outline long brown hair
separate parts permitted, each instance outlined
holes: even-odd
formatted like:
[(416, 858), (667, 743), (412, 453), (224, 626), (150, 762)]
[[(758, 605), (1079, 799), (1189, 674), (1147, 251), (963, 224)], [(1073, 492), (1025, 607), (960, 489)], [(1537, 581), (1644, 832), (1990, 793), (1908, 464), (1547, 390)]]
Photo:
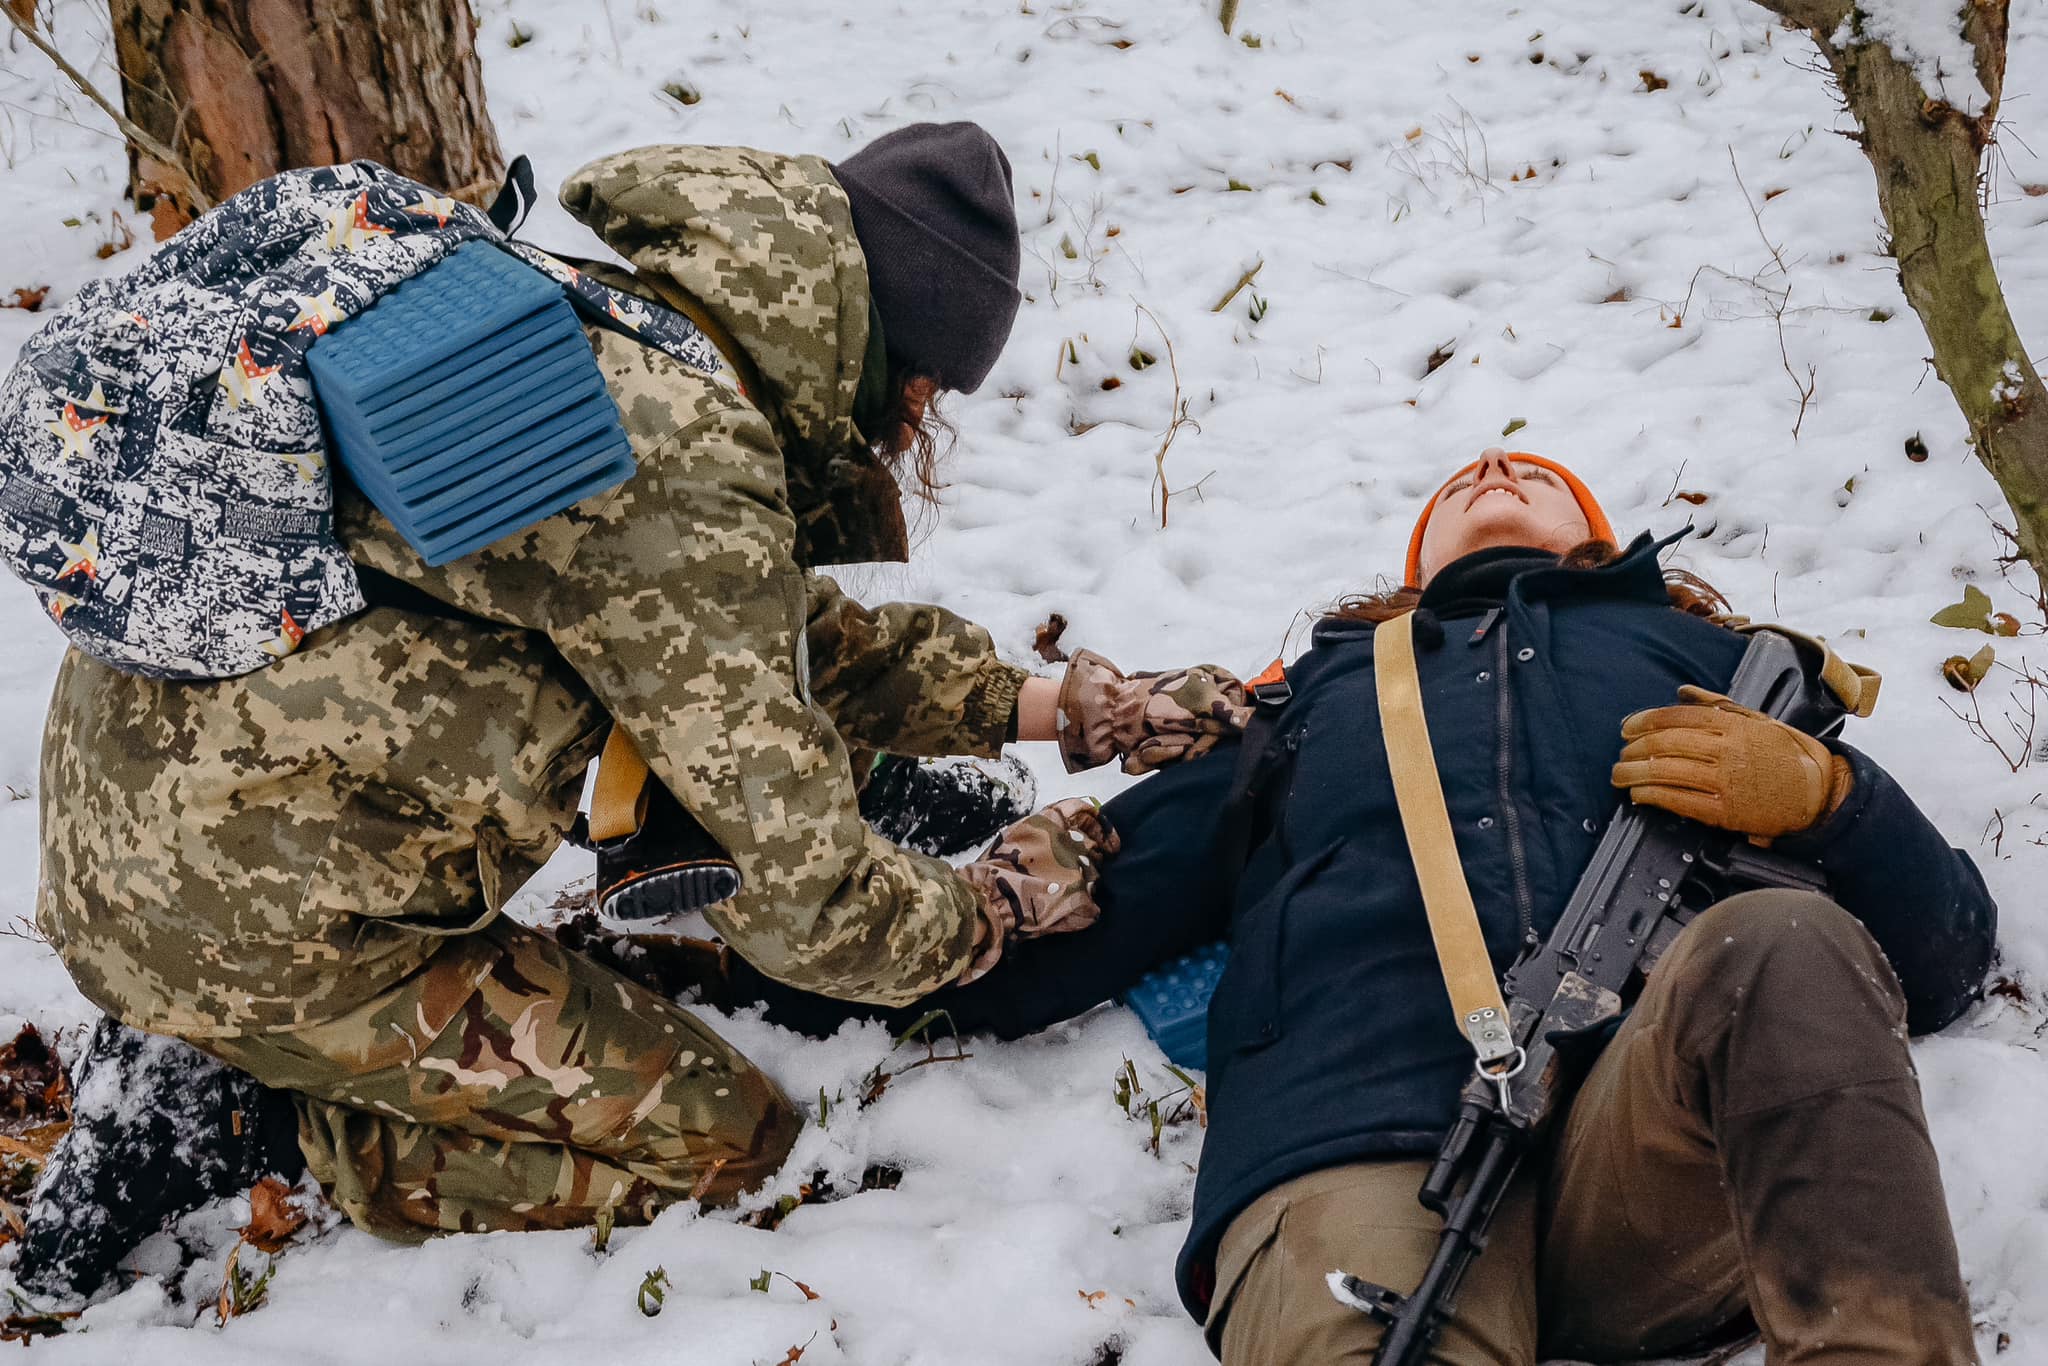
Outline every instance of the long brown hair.
[[(1326, 620), (1361, 621), (1377, 625), (1414, 609), (1421, 600), (1422, 589), (1403, 586), (1377, 593), (1349, 595), (1339, 600), (1325, 615)], [(1685, 613), (1709, 619), (1730, 612), (1730, 604), (1717, 588), (1688, 570), (1666, 568), (1663, 572), (1667, 595), (1672, 606)], [(1603, 539), (1590, 539), (1571, 548), (1560, 557), (1559, 564), (1563, 568), (1586, 569), (1602, 567), (1620, 558), (1621, 550), (1613, 543)]]
[(907, 477), (914, 482), (911, 491), (927, 503), (937, 503), (939, 491), (945, 486), (937, 477), (937, 465), (952, 450), (958, 431), (939, 409), (940, 389), (935, 379), (892, 364), (886, 385), (894, 403), (872, 448), (901, 486)]

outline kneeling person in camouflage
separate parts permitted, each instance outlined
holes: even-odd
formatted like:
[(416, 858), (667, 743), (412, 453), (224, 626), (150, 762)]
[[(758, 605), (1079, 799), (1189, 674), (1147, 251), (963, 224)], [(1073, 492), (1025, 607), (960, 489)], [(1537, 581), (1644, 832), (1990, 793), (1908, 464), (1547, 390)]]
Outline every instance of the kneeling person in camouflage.
[(356, 1224), (387, 1236), (644, 1220), (673, 1200), (728, 1201), (772, 1174), (789, 1152), (802, 1115), (770, 1080), (689, 1012), (499, 914), (572, 826), (588, 765), (616, 726), (737, 866), (742, 890), (709, 914), (730, 947), (774, 980), (850, 1000), (897, 1004), (986, 971), (1011, 941), (1089, 924), (1093, 881), (1115, 844), (1086, 801), (1065, 801), (1012, 827), (984, 859), (962, 871), (884, 842), (861, 823), (849, 751), (994, 755), (1009, 738), (1062, 738), (1070, 762), (1155, 761), (1211, 746), (1242, 712), (1243, 688), (1218, 670), (1131, 680), (1090, 656), (1064, 686), (1000, 661), (987, 632), (934, 607), (861, 608), (809, 565), (902, 557), (907, 545), (891, 457), (929, 457), (925, 406), (939, 389), (974, 390), (992, 367), (1016, 311), (1019, 250), (1007, 160), (978, 127), (903, 129), (841, 164), (729, 148), (657, 147), (603, 159), (570, 178), (563, 202), (635, 267), (594, 276), (693, 318), (744, 382), (738, 391), (611, 330), (589, 336), (639, 464), (630, 480), (474, 553), (433, 568), (352, 487), (337, 485), (337, 525), (373, 596), (372, 610), (314, 633), (276, 666), (213, 683), (167, 682), (119, 672), (73, 651), (59, 674), (44, 747), (41, 925), (88, 999), (124, 1024), (176, 1037), (290, 1095), (306, 1162)]

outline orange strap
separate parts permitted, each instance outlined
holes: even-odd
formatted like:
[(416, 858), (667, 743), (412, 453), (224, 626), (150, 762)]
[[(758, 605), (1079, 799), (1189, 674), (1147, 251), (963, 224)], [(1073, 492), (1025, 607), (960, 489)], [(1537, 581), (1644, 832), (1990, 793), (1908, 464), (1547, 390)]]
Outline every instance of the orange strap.
[(1253, 688), (1286, 681), (1285, 665), (1282, 659), (1276, 658), (1257, 676), (1247, 681), (1246, 687)]
[(599, 770), (592, 797), (588, 828), (593, 841), (602, 843), (632, 835), (638, 831), (644, 819), (648, 803), (649, 768), (624, 730), (615, 722), (599, 761)]
[(716, 321), (702, 305), (687, 293), (671, 278), (656, 271), (636, 272), (635, 280), (649, 287), (668, 307), (684, 316), (703, 333), (732, 371), (743, 396), (756, 403), (764, 402), (767, 391), (751, 359), (726, 329)]

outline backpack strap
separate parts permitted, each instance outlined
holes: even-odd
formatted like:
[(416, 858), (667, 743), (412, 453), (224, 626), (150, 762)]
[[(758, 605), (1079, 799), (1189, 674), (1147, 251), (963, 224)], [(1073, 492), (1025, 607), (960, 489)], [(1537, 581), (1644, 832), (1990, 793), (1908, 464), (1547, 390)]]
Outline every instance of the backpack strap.
[(750, 358), (726, 329), (714, 319), (704, 307), (670, 278), (657, 273), (636, 273), (635, 279), (649, 287), (666, 306), (685, 317), (708, 339), (719, 355), (738, 378), (742, 394), (757, 403), (766, 392), (759, 373)]
[(1210, 893), (1227, 913), (1234, 906), (1237, 888), (1252, 849), (1262, 832), (1261, 814), (1265, 798), (1285, 764), (1288, 753), (1281, 744), (1279, 721), (1293, 693), (1278, 660), (1247, 687), (1254, 704), (1253, 713), (1242, 734), (1231, 784), (1210, 843)]
[(1473, 1048), (1481, 1073), (1501, 1078), (1519, 1070), (1518, 1048), (1508, 1027), (1508, 1015), (1455, 842), (1424, 714), (1413, 637), (1413, 611), (1381, 623), (1374, 632), (1374, 662), (1380, 718), (1403, 830), (1420, 887), (1439, 963), (1461, 1031)]
[(535, 177), (530, 159), (521, 153), (510, 163), (504, 182), (486, 211), (488, 217), (497, 230), (509, 237), (516, 233), (536, 201)]

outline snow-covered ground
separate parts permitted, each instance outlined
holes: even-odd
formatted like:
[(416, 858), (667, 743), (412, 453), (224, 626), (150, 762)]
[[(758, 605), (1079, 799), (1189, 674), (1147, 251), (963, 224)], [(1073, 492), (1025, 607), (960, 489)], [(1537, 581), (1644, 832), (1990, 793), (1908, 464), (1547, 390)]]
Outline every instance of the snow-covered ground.
[[(550, 184), (596, 153), (656, 141), (738, 142), (838, 156), (909, 120), (977, 119), (1012, 155), (1031, 299), (985, 391), (951, 407), (963, 431), (949, 492), (909, 567), (853, 572), (866, 596), (932, 599), (983, 621), (1020, 660), (1049, 611), (1071, 620), (1066, 639), (1140, 668), (1208, 658), (1245, 670), (1299, 646), (1311, 608), (1396, 570), (1417, 504), (1450, 466), (1502, 437), (1573, 464), (1624, 531), (1698, 525), (1680, 558), (1751, 613), (1820, 631), (1888, 677), (1882, 709), (1854, 733), (1982, 865), (2003, 907), (2004, 966), (2031, 999), (1994, 999), (1917, 1052), (1987, 1358), (2048, 1363), (2048, 1072), (2036, 1048), (2048, 967), (2046, 759), (2014, 770), (1948, 710), (1941, 661), (1989, 639), (1927, 622), (1973, 582), (2031, 630), (1996, 644), (2001, 662), (2048, 664), (2038, 611), (1999, 574), (1998, 491), (1976, 461), (1879, 242), (1873, 181), (1805, 41), (1744, 0), (1624, 6), (1585, 0), (1390, 6), (1319, 0), (1243, 0), (1236, 38), (1220, 33), (1211, 0), (699, 0), (479, 0), (489, 100), (507, 152), (527, 151)], [(1167, 1127), (1160, 1153), (1115, 1095), (1125, 1057), (1154, 1096), (1175, 1087), (1133, 1017), (1112, 1008), (1020, 1044), (971, 1043), (971, 1059), (905, 1070), (925, 1053), (867, 1028), (815, 1045), (745, 1018), (720, 1025), (795, 1096), (829, 1103), (770, 1196), (822, 1172), (846, 1190), (873, 1164), (902, 1169), (901, 1184), (798, 1209), (773, 1233), (680, 1207), (595, 1254), (587, 1233), (464, 1236), (405, 1251), (342, 1228), (281, 1256), (267, 1306), (218, 1329), (210, 1307), (225, 1243), (184, 1276), (148, 1275), (33, 1352), (49, 1362), (322, 1361), (738, 1363), (986, 1363), (1165, 1366), (1208, 1359), (1170, 1288), (1201, 1138), (1192, 1122)], [(100, 117), (17, 41), (0, 59), (0, 293), (49, 284), (54, 305), (95, 273), (136, 264), (147, 241), (111, 256), (124, 162)], [(2017, 4), (1991, 223), (2007, 294), (2024, 334), (2048, 349), (2047, 165), (2048, 8)], [(60, 641), (24, 590), (0, 586), (0, 797), (0, 890), (0, 927), (33, 905), (37, 732)], [(90, 1014), (47, 949), (0, 936), (0, 1036), (23, 1019), (69, 1031)], [(1979, 690), (1988, 732), (2019, 760), (2035, 745), (2027, 686), (2001, 668)], [(61, 0), (61, 45), (111, 86), (103, 6)], [(1049, 747), (1027, 747), (1045, 796), (1110, 792), (1120, 776), (1064, 776)], [(590, 251), (586, 234), (550, 203), (525, 231), (539, 244)], [(582, 867), (564, 857), (519, 902), (530, 918)], [(659, 1317), (639, 1313), (635, 1291), (656, 1266), (670, 1282)], [(39, 319), (0, 308), (0, 364)], [(851, 1104), (878, 1062), (899, 1073), (874, 1105)]]

